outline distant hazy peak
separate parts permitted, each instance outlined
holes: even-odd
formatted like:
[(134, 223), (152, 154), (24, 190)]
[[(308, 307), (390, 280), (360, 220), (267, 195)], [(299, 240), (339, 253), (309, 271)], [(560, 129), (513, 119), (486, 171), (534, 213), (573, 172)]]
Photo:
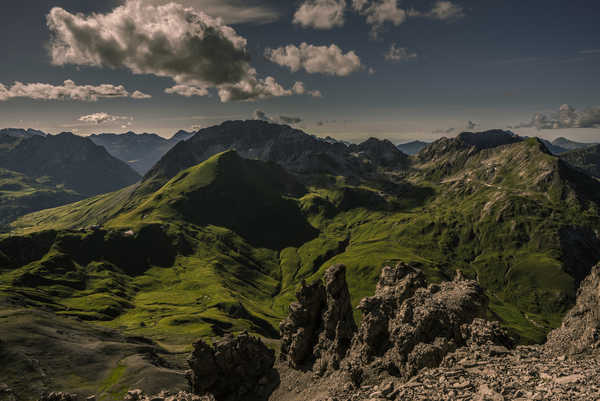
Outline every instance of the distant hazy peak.
[(12, 128), (3, 128), (5, 129), (0, 129), (0, 135), (5, 135), (17, 137), (41, 136), (46, 136), (47, 134), (42, 131), (37, 130), (29, 128), (30, 129)]

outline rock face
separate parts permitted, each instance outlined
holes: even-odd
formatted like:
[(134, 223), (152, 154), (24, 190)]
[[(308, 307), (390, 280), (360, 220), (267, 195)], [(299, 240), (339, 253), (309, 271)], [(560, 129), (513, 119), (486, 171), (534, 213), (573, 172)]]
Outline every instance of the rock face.
[(600, 348), (600, 264), (594, 267), (589, 275), (582, 283), (578, 292), (576, 304), (566, 315), (560, 328), (553, 331), (548, 335), (548, 340), (546, 344), (546, 350), (553, 354), (577, 354)]
[[(474, 281), (464, 279), (460, 273), (456, 276), (455, 280), (425, 287), (425, 280), (421, 271), (404, 264), (400, 264), (394, 268), (389, 267), (383, 268), (375, 296), (363, 299), (359, 306), (364, 315), (363, 323), (353, 345), (351, 353), (354, 359), (352, 366), (366, 365), (374, 373), (384, 370), (393, 376), (410, 377), (424, 367), (437, 367), (445, 356), (468, 342), (495, 341), (495, 328), (484, 321), (488, 301), (482, 288)], [(470, 334), (481, 334), (475, 337)]]
[(387, 266), (383, 268), (376, 289), (375, 295), (363, 299), (357, 307), (364, 313), (362, 323), (355, 341), (354, 350), (358, 352), (365, 363), (372, 361), (374, 357), (381, 356), (391, 347), (390, 330), (390, 321), (401, 306), (402, 302), (413, 295), (417, 289), (425, 286), (425, 279), (421, 271), (414, 269), (402, 263), (395, 268)]
[(282, 323), (282, 358), (287, 359), (292, 368), (310, 368), (315, 361), (313, 372), (318, 374), (342, 368), (348, 372), (352, 381), (357, 385), (368, 377), (377, 377), (384, 371), (391, 375), (406, 378), (411, 377), (422, 368), (439, 366), (446, 355), (465, 345), (498, 344), (510, 346), (511, 342), (499, 325), (484, 320), (488, 301), (481, 287), (474, 281), (466, 279), (459, 273), (454, 281), (427, 285), (422, 271), (405, 264), (394, 267), (385, 267), (382, 271), (375, 295), (362, 300), (358, 307), (363, 313), (363, 322), (357, 331), (352, 318), (349, 295), (344, 276), (345, 268), (339, 265), (331, 267), (324, 276), (325, 284), (317, 282), (309, 286), (303, 285), (297, 295), (299, 302), (292, 304), (289, 317)]
[(299, 301), (290, 305), (290, 314), (280, 325), (282, 337), (281, 358), (287, 360), (293, 368), (310, 368), (316, 361), (321, 373), (329, 368), (338, 369), (340, 362), (346, 355), (356, 330), (349, 293), (345, 277), (345, 265), (334, 265), (328, 269), (324, 276), (324, 282), (318, 281), (310, 285), (303, 283), (296, 295)]
[(200, 395), (212, 394), (217, 401), (265, 400), (277, 382), (277, 375), (273, 367), (275, 360), (275, 352), (270, 349), (259, 339), (245, 334), (236, 337), (226, 337), (211, 347), (206, 342), (200, 341), (194, 344), (194, 350), (188, 361), (191, 371), (189, 375), (189, 379), (193, 394)]
[(362, 153), (369, 159), (378, 161), (381, 165), (389, 167), (396, 167), (405, 168), (408, 164), (408, 157), (401, 150), (388, 140), (381, 140), (374, 138), (369, 138), (368, 140), (357, 145), (350, 145), (349, 149), (353, 152)]

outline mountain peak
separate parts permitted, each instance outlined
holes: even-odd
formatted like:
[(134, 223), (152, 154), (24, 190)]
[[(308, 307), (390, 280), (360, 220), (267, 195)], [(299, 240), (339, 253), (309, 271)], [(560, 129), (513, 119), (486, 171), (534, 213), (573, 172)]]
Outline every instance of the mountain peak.
[(477, 133), (469, 132), (464, 132), (458, 135), (456, 139), (469, 146), (474, 146), (479, 149), (486, 149), (522, 141), (522, 138), (510, 131), (496, 129)]
[(300, 197), (306, 193), (306, 188), (276, 163), (245, 159), (232, 149), (215, 155), (203, 162), (181, 171), (154, 193), (135, 210), (128, 214), (129, 219), (159, 222), (181, 220), (201, 226), (213, 225), (228, 228), (245, 238), (248, 242), (257, 246), (278, 249), (288, 246), (297, 246), (314, 236), (316, 230), (311, 227), (302, 213), (298, 203), (289, 197)]

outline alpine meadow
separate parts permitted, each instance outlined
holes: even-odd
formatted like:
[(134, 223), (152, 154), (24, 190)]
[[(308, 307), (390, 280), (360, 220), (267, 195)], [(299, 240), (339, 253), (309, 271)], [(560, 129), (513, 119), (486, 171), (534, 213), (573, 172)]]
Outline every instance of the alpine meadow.
[(600, 106), (598, 6), (578, 1), (482, 2), (471, 0), (109, 0), (40, 0), (34, 5), (9, 2), (0, 6), (0, 46), (7, 55), (0, 73), (0, 401), (173, 401), (600, 400)]

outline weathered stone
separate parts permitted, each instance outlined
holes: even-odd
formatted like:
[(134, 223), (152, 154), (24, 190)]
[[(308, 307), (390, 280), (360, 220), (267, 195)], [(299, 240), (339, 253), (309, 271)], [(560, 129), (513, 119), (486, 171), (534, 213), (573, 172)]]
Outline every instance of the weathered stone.
[(295, 368), (311, 368), (315, 362), (319, 373), (323, 373), (331, 368), (337, 369), (341, 360), (346, 356), (356, 330), (350, 298), (345, 276), (345, 265), (334, 265), (327, 270), (324, 276), (324, 282), (318, 281), (309, 285), (303, 282), (300, 289), (296, 294), (298, 301), (289, 306), (290, 313), (280, 326), (282, 337), (281, 358), (287, 360), (290, 365)]
[(218, 342), (212, 347), (203, 341), (199, 341), (194, 344), (194, 350), (188, 361), (191, 371), (189, 378), (193, 394), (201, 395), (212, 394), (217, 401), (231, 401), (266, 398), (277, 383), (277, 373), (273, 368), (275, 360), (274, 351), (270, 349), (259, 339), (245, 334), (235, 337), (229, 336)]
[(474, 281), (466, 279), (459, 273), (454, 281), (430, 285), (424, 289), (425, 281), (420, 271), (405, 264), (400, 264), (394, 268), (386, 267), (382, 271), (375, 295), (361, 301), (359, 308), (364, 313), (363, 322), (353, 343), (351, 355), (364, 363), (374, 362), (377, 366), (383, 366), (390, 374), (410, 377), (423, 367), (435, 367), (439, 365), (446, 354), (453, 351), (458, 347), (466, 344), (461, 328), (472, 323), (474, 319), (484, 317), (487, 306), (487, 299), (481, 287)]
[(39, 401), (78, 401), (80, 397), (76, 394), (72, 394), (64, 392), (50, 392), (52, 393), (44, 394), (40, 397)]
[(547, 352), (555, 355), (566, 354), (576, 354), (600, 348), (600, 265), (596, 265), (592, 270), (588, 277), (583, 281), (578, 292), (576, 304), (567, 314), (563, 321), (562, 326), (551, 332), (548, 336), (546, 347)]

